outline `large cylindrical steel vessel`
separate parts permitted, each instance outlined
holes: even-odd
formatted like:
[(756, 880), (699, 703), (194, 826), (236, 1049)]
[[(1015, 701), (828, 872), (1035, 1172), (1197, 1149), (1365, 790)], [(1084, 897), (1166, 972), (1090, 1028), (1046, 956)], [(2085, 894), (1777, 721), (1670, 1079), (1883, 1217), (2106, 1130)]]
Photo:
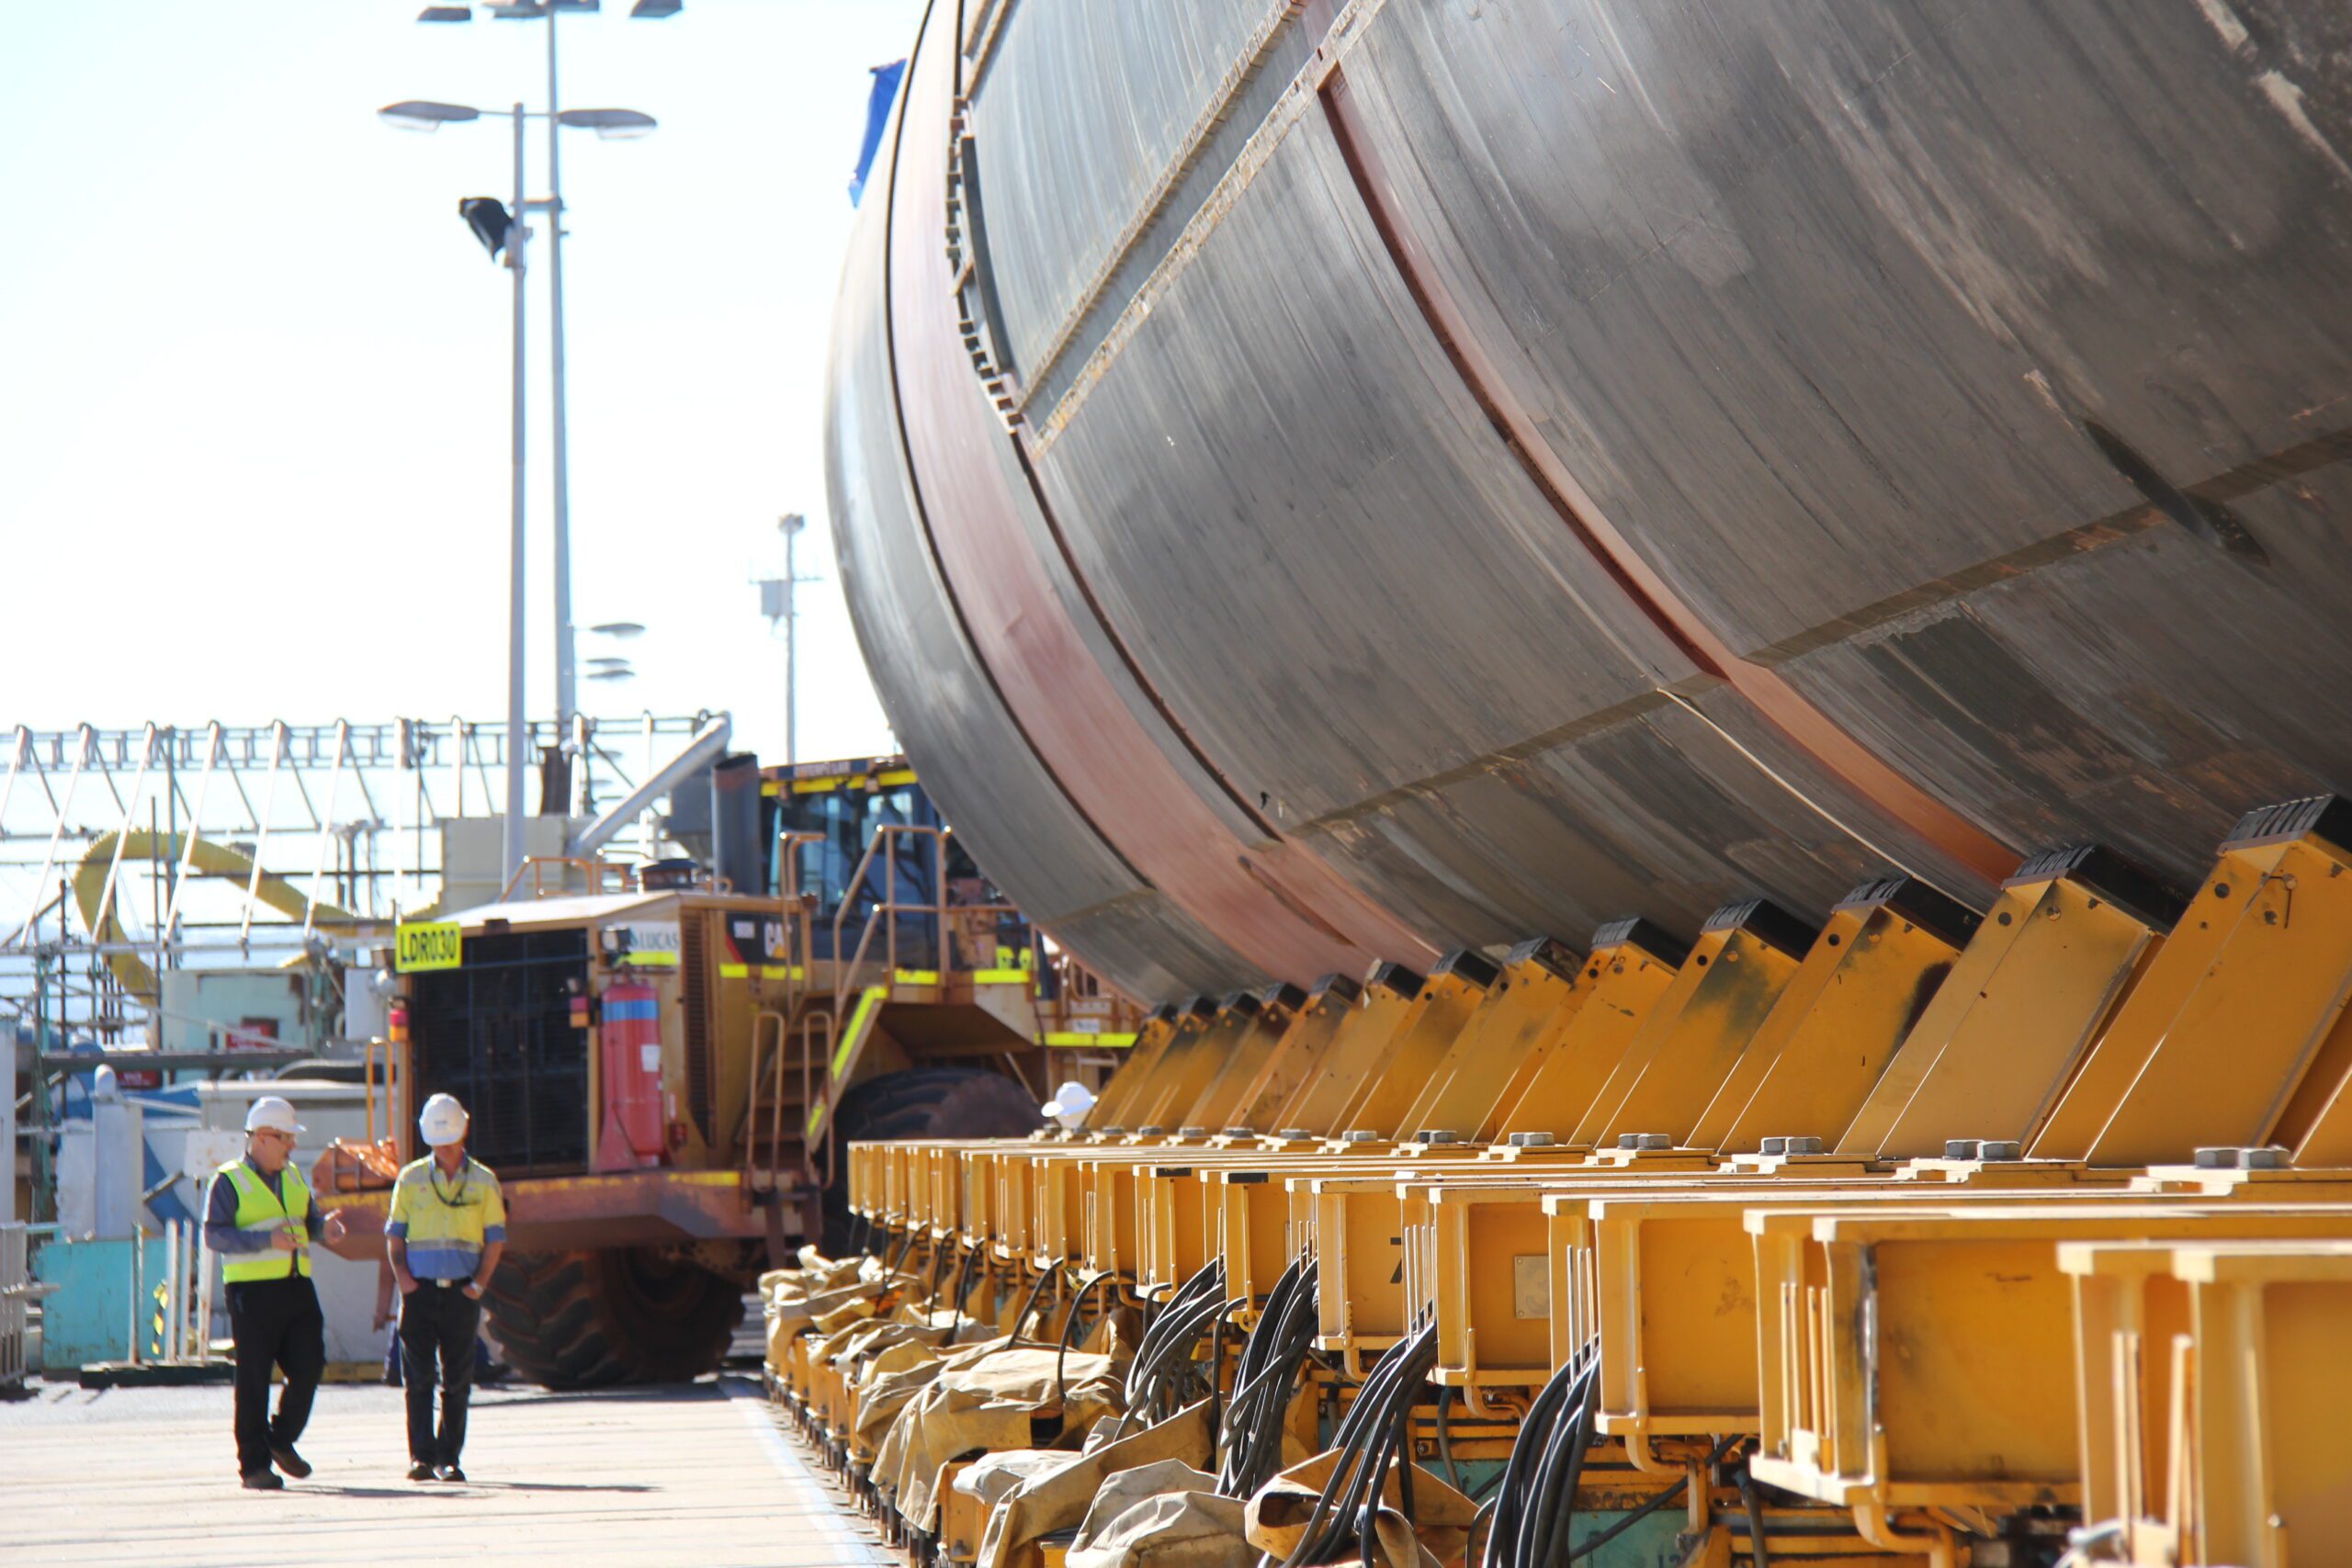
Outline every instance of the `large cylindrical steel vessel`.
[(1972, 904), (2036, 847), (2098, 839), (2185, 883), (2246, 807), (2352, 783), (2352, 19), (2332, 0), (933, 0), (863, 204), (835, 326), (829, 474), (843, 581), (871, 671), (906, 748), (982, 865), (1069, 945), (1146, 998), (1405, 960), (1637, 914), (1689, 932), (1716, 903), (1751, 892), (1818, 911), (1864, 875), (1906, 871)]

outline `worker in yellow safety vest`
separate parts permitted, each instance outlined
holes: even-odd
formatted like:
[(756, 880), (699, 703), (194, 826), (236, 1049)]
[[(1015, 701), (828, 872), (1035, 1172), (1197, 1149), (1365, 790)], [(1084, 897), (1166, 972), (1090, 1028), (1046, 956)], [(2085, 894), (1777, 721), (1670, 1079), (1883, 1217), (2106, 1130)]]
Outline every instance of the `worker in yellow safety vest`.
[[(285, 1484), (272, 1466), (298, 1479), (309, 1476), (312, 1468), (293, 1447), (308, 1420), (324, 1363), (323, 1316), (311, 1278), (311, 1248), (320, 1240), (341, 1241), (345, 1227), (341, 1213), (322, 1215), (291, 1157), (301, 1130), (289, 1101), (275, 1095), (255, 1099), (245, 1116), (246, 1155), (218, 1168), (209, 1187), (204, 1239), (221, 1259), (227, 1307), (235, 1346), (234, 1429), (241, 1482), (247, 1490), (279, 1490)], [(282, 1369), (286, 1380), (275, 1420), (267, 1407), (272, 1366)]]

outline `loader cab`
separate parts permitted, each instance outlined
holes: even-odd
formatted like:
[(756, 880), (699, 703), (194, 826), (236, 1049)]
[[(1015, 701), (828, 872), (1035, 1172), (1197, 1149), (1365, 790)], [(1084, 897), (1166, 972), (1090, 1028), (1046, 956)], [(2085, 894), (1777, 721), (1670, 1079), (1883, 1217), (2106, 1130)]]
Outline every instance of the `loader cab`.
[[(811, 952), (818, 960), (833, 959), (837, 917), (842, 948), (853, 951), (874, 908), (892, 903), (901, 964), (938, 967), (936, 921), (908, 911), (941, 906), (978, 906), (1003, 902), (952, 834), (940, 836), (945, 821), (903, 756), (806, 763), (766, 770), (762, 786), (763, 822), (771, 850), (769, 886), (795, 889), (811, 904)], [(996, 937), (1007, 948), (1027, 943), (1027, 926), (1014, 916)], [(949, 963), (969, 966), (969, 957), (957, 953)]]

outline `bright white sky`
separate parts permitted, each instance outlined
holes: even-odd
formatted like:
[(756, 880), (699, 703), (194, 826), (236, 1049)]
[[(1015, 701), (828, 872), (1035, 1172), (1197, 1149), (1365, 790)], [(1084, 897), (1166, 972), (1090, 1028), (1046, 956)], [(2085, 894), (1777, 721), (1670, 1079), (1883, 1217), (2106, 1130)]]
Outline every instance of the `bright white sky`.
[[(6, 542), (0, 726), (503, 716), (508, 500), (510, 274), (491, 265), (455, 213), (460, 197), (511, 194), (511, 141), (503, 120), (404, 135), (376, 118), (379, 105), (412, 97), (495, 107), (544, 100), (544, 23), (416, 24), (421, 0), (19, 0), (6, 7), (0, 87), (10, 127), (0, 150), (0, 536)], [(801, 590), (801, 756), (870, 754), (889, 745), (835, 585), (821, 463), (822, 374), (871, 67), (908, 52), (921, 0), (692, 0), (671, 20), (630, 21), (623, 0), (561, 21), (564, 105), (639, 108), (662, 123), (643, 141), (563, 133), (573, 557), (581, 656), (628, 654), (639, 678), (580, 688), (592, 715), (731, 709), (740, 745), (781, 758), (783, 660), (749, 580), (781, 573), (780, 513), (807, 513), (800, 569), (826, 581)], [(552, 710), (544, 240), (532, 247), (530, 694), (535, 716)], [(625, 618), (650, 629), (626, 647), (600, 646), (587, 626)], [(532, 128), (531, 194), (544, 195), (545, 129)]]

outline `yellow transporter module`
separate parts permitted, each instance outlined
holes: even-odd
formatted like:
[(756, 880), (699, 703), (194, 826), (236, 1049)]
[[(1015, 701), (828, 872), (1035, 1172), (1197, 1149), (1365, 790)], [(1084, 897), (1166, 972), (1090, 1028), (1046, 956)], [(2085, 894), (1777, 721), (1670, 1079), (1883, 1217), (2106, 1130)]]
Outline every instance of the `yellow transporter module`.
[[(1094, 1270), (1136, 1279), (1149, 1234), (1140, 1228), (1135, 1185), (1137, 1170), (1222, 1143), (1231, 1147), (1232, 1138), (1208, 1136), (1196, 1130), (1186, 1134), (1130, 1133), (1107, 1145), (1044, 1144), (1003, 1149), (998, 1160), (996, 1224), (1001, 1251), (1012, 1251), (1002, 1238), (1018, 1231), (1028, 1266), (1046, 1270), (1091, 1262)], [(1265, 1064), (1246, 1089), (1271, 1091), (1286, 1077), (1273, 1063), (1296, 1046), (1302, 1060), (1287, 1076), (1297, 1081), (1281, 1114), (1312, 1115), (1298, 1106), (1314, 1099), (1324, 1080), (1307, 1068), (1314, 1062), (1376, 1055), (1413, 1011), (1418, 992), (1404, 988), (1419, 978), (1396, 966), (1384, 966), (1361, 988), (1329, 976), (1296, 1009), (1279, 998), (1236, 1012), (1252, 1025), (1272, 1010), (1281, 1030)], [(1214, 1086), (1215, 1074), (1198, 1074), (1200, 1086), (1193, 1098)], [(1217, 1026), (1210, 1021), (1196, 1021), (1204, 1033)], [(1164, 1094), (1157, 1104), (1177, 1103)]]
[[(1630, 1437), (1661, 1428), (1660, 1412), (1670, 1410), (1679, 1427), (1712, 1433), (1744, 1429), (1741, 1369), (1716, 1367), (1709, 1399), (1708, 1349), (1716, 1325), (1677, 1310), (1698, 1301), (1739, 1302), (1758, 1293), (1724, 1222), (1738, 1213), (1752, 1226), (1764, 1224), (1759, 1201), (1702, 1185), (1681, 1201), (1649, 1192), (1587, 1202), (1573, 1196), (1551, 1196), (1555, 1288), (1569, 1295), (1567, 1344), (1600, 1336), (1602, 1429)], [(2125, 987), (2117, 975), (2181, 965), (2186, 980), (2165, 987), (2176, 1009), (2196, 991), (2230, 983), (2188, 945), (2168, 949), (2163, 964), (2143, 965), (2154, 938), (2140, 935), (2145, 917), (2120, 916), (2081, 892), (2086, 857), (2070, 853), (2067, 875), (2036, 890), (2027, 879), (2057, 861), (2029, 866), (2007, 891), (1984, 933), (1996, 942), (2022, 923), (2017, 903), (2030, 897), (2040, 914), (2028, 934), (2009, 945), (1994, 974), (2037, 976), (2045, 990), (2072, 1002), (2043, 1016), (2039, 1028), (2007, 1031), (2003, 1041), (2028, 1067), (2007, 1089), (2011, 1114), (2028, 1115), (2051, 1103), (2088, 1032), (2082, 1021), (2105, 1016)], [(2151, 1190), (2194, 1190), (2303, 1202), (2347, 1194), (2329, 1178), (2312, 1173), (2188, 1170), (2151, 1172), (2132, 1184)], [(2015, 1138), (1952, 1150), (1967, 1158), (1912, 1162), (1908, 1174), (2040, 1181), (2052, 1179), (2111, 1182), (2129, 1171), (2017, 1162)], [(2015, 999), (1989, 976), (1982, 985), (1923, 1017), (1922, 1029), (1968, 1031), (1979, 1013), (2015, 1013)], [(2063, 963), (2031, 963), (2036, 926), (2045, 955), (2054, 945), (2054, 927), (2066, 915), (2087, 915), (2074, 927), (2092, 936)], [(1885, 1498), (1865, 1496), (1857, 1520), (1883, 1534)], [(2308, 1013), (2283, 1021), (2289, 1030), (2323, 1034), (2332, 1021)], [(2175, 1107), (2185, 1136), (2197, 1126), (2193, 1107)], [(1863, 1206), (1885, 1194), (1849, 1191), (1838, 1201)], [(1948, 1043), (1935, 1064), (1939, 1073), (1957, 1066)], [(1921, 1113), (1915, 1100), (1887, 1123)], [(1951, 1326), (1962, 1333), (1970, 1320), (1962, 1314)], [(1916, 1032), (1903, 1054), (1928, 1038)], [(2031, 1125), (2002, 1129), (2030, 1136)]]
[(2343, 1416), (2352, 1403), (2352, 1359), (2343, 1353), (2343, 1327), (2352, 1311), (2352, 1242), (2136, 1242), (2062, 1243), (2058, 1266), (2074, 1280), (2080, 1463), (2086, 1543), (2148, 1568), (2284, 1568), (2292, 1562), (2328, 1561), (2352, 1536), (2352, 1448)]
[[(1452, 1098), (1478, 1126), (1493, 1113), (1492, 1100), (1519, 1075), (1532, 1073), (1526, 1060), (1563, 1034), (1579, 1009), (1577, 959), (1546, 938), (1521, 944), (1505, 964), (1495, 966), (1466, 952), (1448, 955), (1397, 1017), (1377, 1078), (1339, 1113), (1350, 1122), (1369, 1118), (1385, 1125), (1351, 1127), (1340, 1138), (1318, 1142), (1294, 1127), (1271, 1139), (1220, 1138), (1176, 1161), (1136, 1167), (1131, 1176), (1139, 1246), (1134, 1275), (1146, 1295), (1163, 1296), (1221, 1253), (1227, 1200), (1208, 1190), (1220, 1169), (1245, 1172), (1251, 1178), (1228, 1199), (1240, 1216), (1227, 1290), (1235, 1300), (1262, 1295), (1283, 1265), (1250, 1270), (1249, 1188), (1284, 1172), (1379, 1175), (1390, 1169), (1398, 1152), (1437, 1159), (1464, 1159), (1474, 1152), (1455, 1137), (1421, 1130), (1422, 1142), (1395, 1146), (1389, 1140), (1417, 1127), (1424, 1108)], [(1261, 1201), (1269, 1226), (1287, 1219), (1280, 1205)], [(1405, 973), (1391, 966), (1377, 984), (1401, 987)], [(1261, 1235), (1255, 1250), (1262, 1258), (1269, 1244)], [(1113, 1201), (1128, 1201), (1122, 1184)]]
[(1585, 962), (1576, 952), (1550, 937), (1535, 937), (1511, 947), (1486, 982), (1482, 997), (1396, 1123), (1402, 1138), (1443, 1137), (1445, 1141), (1476, 1144), (1494, 1140), (1498, 1116), (1513, 1103), (1570, 1027), (1600, 976), (1597, 968), (1588, 982)]
[(1919, 1552), (1939, 1566), (1960, 1561), (1951, 1529), (1933, 1516), (1898, 1522), (1903, 1510), (1982, 1510), (1994, 1515), (2078, 1501), (2082, 1489), (2075, 1404), (2073, 1302), (2057, 1258), (2060, 1242), (2120, 1237), (2221, 1241), (2352, 1238), (2352, 1204), (2291, 1207), (2038, 1204), (1958, 1213), (1895, 1210), (1756, 1211), (1747, 1221), (1757, 1242), (1763, 1432), (1752, 1469), (1758, 1481), (1850, 1510), (1866, 1538), (1889, 1550)]
[(2139, 1166), (2176, 1157), (2194, 1145), (2298, 1146), (2315, 1126), (2352, 1064), (2352, 1032), (2344, 1027), (2345, 1000), (2352, 988), (2352, 809), (2329, 796), (2251, 812), (2223, 843), (2219, 860), (2175, 929), (2165, 955), (2138, 985), (2032, 1145), (2035, 1157), (2081, 1158), (2101, 1166)]
[(1570, 1145), (1586, 1150), (1613, 1145), (1623, 1136), (1664, 1134), (1673, 1145), (1686, 1143), (1690, 1129), (1793, 978), (1816, 934), (1811, 927), (1766, 899), (1749, 899), (1720, 908), (1710, 917), (1679, 973), (1568, 1136)]
[[(1516, 1188), (1456, 1184), (1403, 1192), (1407, 1235), (1421, 1238), (1418, 1271), (1441, 1335), (1437, 1380), (1472, 1392), (1538, 1382), (1590, 1337), (1591, 1319), (1544, 1312), (1545, 1302), (1590, 1300), (1593, 1260), (1589, 1205), (1602, 1199), (1672, 1195), (1724, 1205), (1712, 1219), (1713, 1252), (1730, 1262), (1701, 1292), (1744, 1305), (1753, 1286), (1738, 1204), (1778, 1183), (1877, 1186), (1911, 1177), (2002, 1188), (2026, 1183), (2075, 1187), (2084, 1173), (1969, 1157), (1901, 1170), (1856, 1140), (1851, 1125), (1872, 1117), (1883, 1089), (1857, 1074), (1814, 1073), (1819, 1057), (1842, 1050), (1858, 1062), (1952, 1064), (1956, 1055), (1999, 1053), (2045, 1081), (2022, 1084), (2027, 1104), (2047, 1101), (2154, 939), (2147, 916), (2114, 914), (2064, 927), (2049, 910), (2111, 908), (2116, 886), (2132, 890), (2136, 905), (2161, 908), (2161, 899), (2115, 857), (2081, 848), (2029, 859), (1957, 955), (1949, 943), (1967, 923), (1934, 899), (1887, 883), (1867, 885), (1842, 902), (1699, 1120), (1690, 1149), (1633, 1150), (1620, 1156), (1646, 1179), (1633, 1187), (1582, 1172), (1545, 1174)], [(1803, 1099), (1770, 1092), (1792, 1071), (1804, 1077)], [(1687, 1111), (1698, 1089), (1674, 1103), (1659, 1094), (1650, 1101), (1668, 1112)], [(1725, 1133), (1718, 1148), (1713, 1128), (1779, 1126), (1774, 1134)], [(2030, 1122), (2000, 1126), (2012, 1140), (2030, 1134)], [(1905, 1107), (1897, 1098), (1879, 1123), (1890, 1125)], [(2003, 1025), (1997, 1038), (1983, 1028), (1988, 1018)], [(1724, 1111), (1745, 1089), (1749, 1101)]]
[[(1581, 1152), (1556, 1139), (1549, 1125), (1567, 1124), (1584, 1114), (1590, 1096), (1608, 1079), (1645, 1030), (1672, 1005), (1667, 999), (1695, 986), (1705, 966), (1679, 964), (1685, 956), (1667, 936), (1636, 919), (1604, 925), (1562, 1005), (1568, 1015), (1555, 1034), (1535, 1036), (1544, 1058), (1524, 1075), (1525, 1086), (1511, 1109), (1489, 1111), (1510, 1141), (1476, 1157), (1555, 1164), (1580, 1158)], [(1397, 1171), (1384, 1158), (1351, 1174), (1309, 1168), (1283, 1175), (1298, 1232), (1313, 1232), (1317, 1279), (1318, 1348), (1340, 1356), (1350, 1376), (1363, 1376), (1363, 1358), (1396, 1344), (1405, 1329), (1401, 1212), (1396, 1188)], [(1702, 940), (1710, 955), (1733, 939), (1727, 926)], [(1534, 1115), (1551, 1119), (1543, 1129), (1519, 1125)], [(1391, 1148), (1388, 1159), (1428, 1157)], [(1586, 1103), (1566, 1103), (1577, 1092), (1589, 1096)], [(1383, 1141), (1374, 1133), (1360, 1144)]]
[[(1673, 977), (1657, 991), (1641, 983), (1664, 976), (1657, 956), (1595, 943), (1611, 976), (1647, 1005), (1635, 1032), (1594, 1031), (1615, 1062), (1604, 1075), (1576, 1055), (1575, 1025), (1535, 1080), (1555, 1096), (1554, 1109), (1584, 1131), (1566, 1146), (1532, 1129), (1487, 1157), (1521, 1167), (1597, 1163), (1654, 1177), (1710, 1168), (1713, 1148), (1690, 1135), (1711, 1114), (1726, 1125), (1784, 1058), (1794, 1074), (1828, 1080), (1781, 1094), (1791, 1114), (1832, 1115), (1840, 1127), (1854, 1107), (1833, 1110), (1840, 1094), (1858, 1102), (1869, 1086), (1849, 1073), (1821, 1070), (1828, 1038), (1858, 1060), (1884, 1062), (1973, 920), (1931, 890), (1890, 878), (1854, 890), (1818, 935), (1765, 900), (1746, 900), (1718, 909)], [(1422, 1187), (1360, 1177), (1316, 1179), (1324, 1346), (1357, 1367), (1365, 1352), (1392, 1345), (1416, 1313), (1444, 1293), (1456, 1311), (1441, 1314), (1440, 1382), (1464, 1388), (1477, 1411), (1483, 1386), (1521, 1382), (1548, 1348), (1540, 1190), (1561, 1174), (1522, 1170), (1442, 1179), (1467, 1204), (1470, 1193), (1487, 1189), (1500, 1204), (1487, 1223), (1516, 1232), (1500, 1252), (1469, 1247), (1465, 1230), (1425, 1248), (1417, 1289), (1406, 1238), (1429, 1226)], [(1474, 1292), (1510, 1306), (1488, 1333), (1517, 1343), (1508, 1355), (1473, 1350), (1474, 1327), (1462, 1322)], [(1577, 1065), (1600, 1084), (1588, 1106), (1560, 1105), (1556, 1098)], [(1596, 1129), (1622, 1145), (1589, 1163), (1579, 1156)], [(1623, 1021), (1633, 1009), (1600, 1013), (1587, 1006), (1575, 1015), (1600, 1024)], [(1482, 1265), (1494, 1257), (1508, 1260), (1508, 1278)], [(1466, 1227), (1467, 1209), (1447, 1216)]]

